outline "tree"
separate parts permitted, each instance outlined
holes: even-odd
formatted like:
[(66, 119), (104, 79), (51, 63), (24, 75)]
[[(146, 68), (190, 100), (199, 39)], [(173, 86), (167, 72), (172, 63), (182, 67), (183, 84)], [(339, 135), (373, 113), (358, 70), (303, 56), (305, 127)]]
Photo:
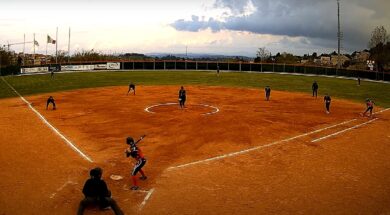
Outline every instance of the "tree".
[(370, 58), (375, 61), (377, 68), (378, 71), (381, 72), (387, 67), (388, 68), (389, 63), (390, 65), (390, 42), (387, 42), (385, 45), (381, 43), (378, 44), (374, 47), (370, 49)]
[(264, 47), (260, 48), (259, 48), (256, 54), (257, 59), (258, 59), (262, 62), (266, 61), (267, 59), (271, 57), (271, 52), (269, 51)]
[(8, 51), (4, 48), (0, 46), (0, 66), (3, 67), (8, 66), (12, 64), (12, 53)]
[(368, 45), (370, 49), (374, 48), (375, 47), (379, 44), (385, 45), (389, 40), (389, 35), (387, 35), (387, 32), (384, 26), (378, 26), (373, 30), (371, 38)]

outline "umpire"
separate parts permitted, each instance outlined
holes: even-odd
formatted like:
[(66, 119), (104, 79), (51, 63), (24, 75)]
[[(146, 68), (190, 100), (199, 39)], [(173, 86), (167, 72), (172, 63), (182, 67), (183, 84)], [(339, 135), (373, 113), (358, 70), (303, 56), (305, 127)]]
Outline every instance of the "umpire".
[(77, 215), (82, 215), (86, 207), (90, 205), (96, 205), (100, 207), (100, 209), (106, 209), (111, 207), (115, 214), (116, 215), (124, 215), (124, 214), (117, 204), (115, 200), (111, 198), (111, 193), (108, 189), (107, 185), (104, 180), (101, 179), (102, 173), (102, 169), (98, 167), (90, 170), (90, 176), (91, 178), (87, 180), (84, 186), (82, 191), (85, 197), (80, 203)]

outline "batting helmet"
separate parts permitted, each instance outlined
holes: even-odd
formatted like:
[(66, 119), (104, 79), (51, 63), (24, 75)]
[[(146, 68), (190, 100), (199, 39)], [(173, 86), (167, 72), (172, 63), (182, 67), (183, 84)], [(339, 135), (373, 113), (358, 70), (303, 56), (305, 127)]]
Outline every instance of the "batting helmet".
[(132, 145), (134, 144), (134, 139), (131, 137), (127, 137), (126, 142), (127, 144)]

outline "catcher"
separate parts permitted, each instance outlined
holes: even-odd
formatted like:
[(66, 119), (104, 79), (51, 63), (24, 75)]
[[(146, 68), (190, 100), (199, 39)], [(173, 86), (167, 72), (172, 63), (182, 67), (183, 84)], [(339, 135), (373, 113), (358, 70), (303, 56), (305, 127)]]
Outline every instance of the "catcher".
[(142, 169), (146, 162), (146, 160), (143, 155), (142, 151), (140, 149), (137, 145), (138, 142), (142, 140), (145, 137), (143, 136), (136, 142), (133, 141), (135, 140), (131, 137), (127, 137), (126, 142), (130, 147), (125, 151), (126, 157), (130, 156), (136, 160), (136, 163), (131, 174), (132, 178), (133, 185), (130, 190), (138, 190), (139, 188), (137, 182), (136, 175), (139, 171), (141, 174), (140, 180), (146, 180), (147, 178), (143, 170)]

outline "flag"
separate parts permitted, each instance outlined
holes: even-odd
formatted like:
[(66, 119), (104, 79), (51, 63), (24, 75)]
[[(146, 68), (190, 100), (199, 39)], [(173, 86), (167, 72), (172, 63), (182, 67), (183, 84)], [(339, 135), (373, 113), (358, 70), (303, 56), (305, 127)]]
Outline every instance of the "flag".
[(47, 43), (56, 44), (56, 40), (52, 39), (48, 34), (47, 36)]
[(34, 44), (35, 46), (39, 46), (39, 45), (38, 41), (34, 40)]

